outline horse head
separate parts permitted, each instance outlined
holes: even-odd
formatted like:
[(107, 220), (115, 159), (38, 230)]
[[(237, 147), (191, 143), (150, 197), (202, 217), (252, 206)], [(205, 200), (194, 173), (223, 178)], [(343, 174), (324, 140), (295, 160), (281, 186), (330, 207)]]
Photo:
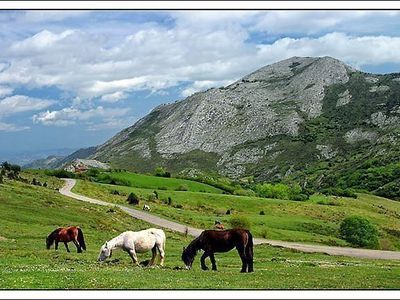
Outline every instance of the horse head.
[(109, 248), (107, 241), (101, 248), (100, 253), (98, 259), (98, 261), (102, 262), (106, 260), (108, 258), (112, 256), (112, 250), (113, 249)]
[(190, 270), (192, 267), (193, 262), (197, 251), (192, 251), (194, 250), (189, 247), (187, 248), (185, 247), (183, 247), (183, 250), (181, 258), (184, 263), (186, 267), (186, 269)]

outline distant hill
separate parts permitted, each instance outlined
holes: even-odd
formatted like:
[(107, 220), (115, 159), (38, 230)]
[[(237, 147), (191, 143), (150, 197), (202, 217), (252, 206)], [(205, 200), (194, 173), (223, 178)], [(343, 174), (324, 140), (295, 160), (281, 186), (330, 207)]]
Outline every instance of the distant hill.
[(52, 155), (44, 159), (40, 159), (28, 164), (24, 165), (24, 169), (56, 169), (61, 168), (66, 165), (77, 159), (84, 159), (93, 154), (98, 147), (89, 147), (87, 148), (82, 148), (76, 151), (69, 155), (65, 156), (56, 156)]

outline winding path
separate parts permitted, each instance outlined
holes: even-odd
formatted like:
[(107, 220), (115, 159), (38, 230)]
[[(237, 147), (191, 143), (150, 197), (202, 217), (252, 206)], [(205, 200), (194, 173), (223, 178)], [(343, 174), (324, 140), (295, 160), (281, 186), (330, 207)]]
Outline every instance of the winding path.
[[(330, 255), (345, 256), (374, 259), (385, 259), (400, 260), (400, 252), (394, 251), (388, 251), (352, 248), (346, 247), (336, 247), (320, 245), (314, 245), (299, 243), (265, 239), (259, 238), (254, 238), (254, 244), (267, 244), (280, 247), (294, 249), (304, 252), (314, 252), (325, 253)], [(79, 200), (99, 205), (108, 206), (116, 206), (128, 214), (133, 217), (155, 225), (160, 227), (169, 229), (181, 233), (186, 233), (196, 238), (203, 230), (191, 227), (167, 220), (143, 211), (134, 209), (124, 206), (99, 200), (74, 193), (70, 190), (76, 185), (76, 179), (64, 179), (65, 185), (58, 191), (63, 195)]]

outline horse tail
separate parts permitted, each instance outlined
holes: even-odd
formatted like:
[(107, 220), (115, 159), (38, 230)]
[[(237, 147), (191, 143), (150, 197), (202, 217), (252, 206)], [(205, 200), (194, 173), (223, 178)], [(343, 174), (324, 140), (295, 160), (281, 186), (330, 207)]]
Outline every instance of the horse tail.
[(251, 233), (247, 229), (248, 241), (248, 242), (245, 249), (245, 252), (248, 265), (248, 272), (253, 272), (253, 237)]
[(78, 234), (77, 239), (82, 249), (86, 250), (86, 245), (84, 240), (84, 236), (82, 231), (78, 226), (77, 231), (78, 229)]

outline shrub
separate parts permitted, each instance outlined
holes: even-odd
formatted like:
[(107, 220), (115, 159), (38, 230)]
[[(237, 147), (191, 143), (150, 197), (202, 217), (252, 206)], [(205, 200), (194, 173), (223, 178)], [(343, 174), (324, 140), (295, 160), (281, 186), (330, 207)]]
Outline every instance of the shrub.
[(49, 176), (54, 176), (58, 178), (74, 178), (76, 177), (74, 173), (66, 171), (66, 170), (61, 169), (59, 170), (49, 170), (45, 171), (45, 174)]
[(259, 212), (259, 215), (265, 215), (265, 212), (263, 210)]
[(171, 173), (165, 170), (163, 167), (160, 166), (155, 169), (155, 176), (164, 177), (169, 177), (167, 178), (171, 177)]
[(157, 198), (155, 194), (153, 193), (152, 193), (148, 195), (148, 200), (154, 202)]
[(139, 203), (139, 198), (136, 194), (132, 192), (133, 193), (130, 193), (127, 199), (128, 203), (134, 205), (138, 205)]
[(177, 191), (188, 191), (188, 189), (187, 185), (183, 184), (181, 184), (177, 189)]
[(378, 244), (378, 234), (377, 230), (373, 224), (367, 219), (363, 217), (357, 216), (351, 216), (344, 219), (340, 225), (340, 234), (342, 238), (353, 245), (361, 247), (366, 247), (375, 248)]
[(321, 193), (325, 195), (331, 195), (343, 197), (357, 198), (357, 194), (356, 194), (350, 189), (332, 188), (327, 188), (322, 190), (321, 189)]
[(111, 193), (113, 195), (119, 195), (120, 194), (118, 190), (111, 190), (110, 194)]
[(250, 221), (247, 217), (243, 216), (233, 216), (229, 221), (229, 222), (232, 228), (238, 228), (250, 230), (251, 226), (251, 222)]

